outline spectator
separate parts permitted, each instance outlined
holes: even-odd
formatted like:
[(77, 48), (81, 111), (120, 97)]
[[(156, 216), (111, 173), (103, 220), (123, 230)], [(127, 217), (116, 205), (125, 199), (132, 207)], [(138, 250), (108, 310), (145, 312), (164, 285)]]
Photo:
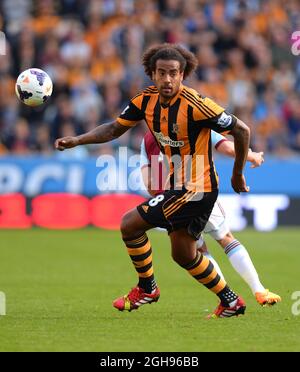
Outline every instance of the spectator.
[(13, 133), (8, 137), (7, 142), (6, 144), (8, 149), (12, 152), (17, 155), (28, 155), (31, 151), (33, 147), (33, 145), (32, 141), (30, 137), (30, 131), (28, 123), (25, 119), (20, 118), (16, 123)]
[(47, 156), (51, 155), (53, 152), (53, 145), (51, 145), (50, 134), (49, 128), (47, 124), (46, 123), (42, 123), (36, 130), (35, 137), (34, 150), (38, 152), (42, 155)]
[[(87, 129), (95, 127), (99, 121), (113, 119), (126, 106), (126, 102), (146, 85), (151, 83), (140, 67), (141, 54), (147, 45), (166, 41), (176, 42), (192, 50), (198, 56), (199, 68), (189, 82), (200, 94), (210, 96), (252, 124), (253, 145), (256, 149), (279, 155), (300, 151), (299, 126), (299, 98), (294, 92), (300, 92), (300, 68), (299, 59), (291, 53), (290, 37), (293, 31), (300, 28), (300, 5), (298, 1), (271, 0), (223, 0), (219, 1), (197, 0), (153, 0), (145, 1), (123, 0), (38, 0), (4, 0), (0, 2), (1, 12), (0, 20), (7, 35), (7, 55), (0, 58), (0, 124), (1, 134), (9, 152), (26, 153), (37, 151), (48, 154), (51, 150), (53, 139), (59, 136), (62, 131), (72, 131), (68, 126), (72, 123), (74, 133), (78, 134)], [(25, 106), (17, 101), (14, 92), (14, 83), (17, 76), (22, 70), (34, 66), (47, 70), (53, 80), (54, 90), (50, 101), (42, 107), (34, 109)], [(127, 143), (133, 151), (139, 151), (138, 142), (145, 128), (140, 127), (112, 145), (116, 146)], [(114, 147), (88, 147), (91, 154), (96, 154), (106, 151), (112, 152)]]
[(290, 94), (288, 102), (285, 105), (283, 109), (284, 115), (287, 121), (288, 133), (289, 144), (291, 148), (297, 151), (300, 151), (300, 97), (295, 94)]

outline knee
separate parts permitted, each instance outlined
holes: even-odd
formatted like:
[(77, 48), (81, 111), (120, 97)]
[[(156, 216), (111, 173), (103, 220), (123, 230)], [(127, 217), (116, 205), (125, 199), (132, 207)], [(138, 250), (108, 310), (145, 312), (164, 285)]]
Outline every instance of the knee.
[(218, 243), (224, 248), (229, 244), (235, 239), (232, 233), (229, 231), (222, 239), (218, 240)]
[(123, 240), (124, 239), (133, 237), (132, 236), (133, 230), (132, 223), (132, 219), (131, 214), (132, 213), (128, 212), (124, 214), (122, 218), (120, 228)]
[(195, 258), (197, 254), (197, 245), (195, 240), (184, 230), (178, 230), (171, 234), (170, 233), (172, 251), (171, 252), (172, 257), (175, 262), (179, 265), (184, 267), (192, 262)]
[(172, 252), (172, 258), (177, 264), (181, 266), (184, 265), (183, 261), (181, 256), (174, 252)]
[(183, 267), (191, 263), (195, 258), (196, 254), (196, 250), (191, 252), (178, 252), (173, 250), (172, 253), (172, 258), (179, 266), (183, 266)]
[(209, 253), (208, 252), (208, 249), (205, 242), (203, 240), (203, 244), (201, 245), (202, 244), (197, 244), (197, 249), (200, 253), (205, 254)]
[(137, 215), (134, 209), (124, 214), (121, 221), (120, 229), (122, 236), (123, 240), (128, 240), (133, 239), (139, 236), (144, 233), (145, 233), (146, 229), (144, 227), (137, 218)]

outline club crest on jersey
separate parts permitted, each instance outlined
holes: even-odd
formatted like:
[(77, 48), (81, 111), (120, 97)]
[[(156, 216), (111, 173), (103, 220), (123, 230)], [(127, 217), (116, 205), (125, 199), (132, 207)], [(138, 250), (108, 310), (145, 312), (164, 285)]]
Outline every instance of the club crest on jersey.
[(153, 132), (157, 140), (163, 147), (167, 146), (174, 147), (183, 147), (184, 145), (184, 141), (176, 141), (172, 140), (169, 136), (164, 136), (162, 132), (156, 133), (158, 132)]
[(175, 123), (173, 123), (172, 129), (172, 133), (176, 134), (179, 133), (179, 125)]

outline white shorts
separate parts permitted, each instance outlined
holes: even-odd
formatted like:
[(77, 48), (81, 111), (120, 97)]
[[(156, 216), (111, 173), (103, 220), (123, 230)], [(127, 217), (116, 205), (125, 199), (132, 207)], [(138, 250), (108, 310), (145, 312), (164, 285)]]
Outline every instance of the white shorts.
[[(227, 224), (225, 216), (225, 213), (219, 201), (219, 199), (217, 199), (208, 221), (203, 231), (206, 234), (210, 234), (211, 237), (216, 240), (221, 240), (230, 230)], [(203, 245), (204, 241), (203, 237), (202, 236), (198, 239), (197, 243), (197, 247), (201, 247)]]

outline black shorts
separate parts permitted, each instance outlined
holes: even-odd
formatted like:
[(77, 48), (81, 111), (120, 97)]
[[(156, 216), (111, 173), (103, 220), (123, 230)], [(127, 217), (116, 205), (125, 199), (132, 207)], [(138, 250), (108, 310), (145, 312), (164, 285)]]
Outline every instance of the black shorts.
[(184, 228), (188, 230), (189, 234), (197, 240), (200, 236), (209, 218), (218, 195), (218, 190), (205, 193), (195, 193), (184, 189), (182, 190), (169, 190), (146, 201), (137, 207), (137, 209), (141, 216), (146, 222), (155, 227), (159, 227), (167, 229), (168, 233)]

